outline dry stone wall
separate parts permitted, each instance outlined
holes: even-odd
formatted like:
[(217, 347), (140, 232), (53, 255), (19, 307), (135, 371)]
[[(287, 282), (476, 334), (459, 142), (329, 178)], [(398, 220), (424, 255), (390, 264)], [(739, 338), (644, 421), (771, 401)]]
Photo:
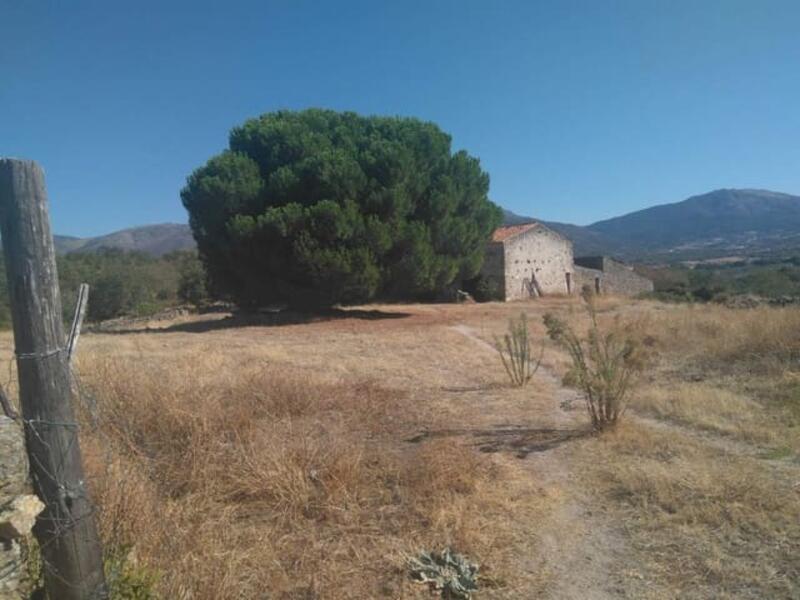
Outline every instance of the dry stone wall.
[(595, 292), (602, 294), (633, 296), (653, 291), (653, 282), (635, 272), (632, 267), (607, 257), (599, 256), (595, 257), (580, 257), (575, 259), (575, 273), (579, 291), (583, 285), (590, 285)]

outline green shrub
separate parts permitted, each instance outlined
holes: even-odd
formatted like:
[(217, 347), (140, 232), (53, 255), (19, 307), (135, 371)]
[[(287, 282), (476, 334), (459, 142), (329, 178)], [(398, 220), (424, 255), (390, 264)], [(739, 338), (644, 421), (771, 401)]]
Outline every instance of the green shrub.
[(104, 562), (107, 581), (110, 592), (109, 600), (157, 600), (155, 589), (158, 579), (157, 574), (150, 569), (136, 562), (133, 552), (129, 549), (122, 549), (107, 556)]
[[(159, 600), (155, 588), (158, 581), (158, 574), (146, 567), (137, 563), (133, 550), (129, 548), (119, 548), (112, 551), (106, 551), (104, 558), (104, 568), (109, 595), (109, 600)], [(39, 544), (32, 535), (23, 540), (21, 558), (24, 568), (21, 589), (22, 596), (34, 600), (59, 600), (56, 598), (48, 598), (44, 589), (44, 574)]]
[(183, 260), (180, 265), (177, 295), (181, 302), (192, 304), (196, 306), (201, 304), (207, 301), (208, 295), (206, 285), (206, 275), (202, 264), (195, 254)]
[(463, 283), (467, 292), (471, 294), (474, 299), (479, 302), (489, 302), (503, 299), (503, 291), (500, 283), (496, 278), (479, 275), (478, 276)]

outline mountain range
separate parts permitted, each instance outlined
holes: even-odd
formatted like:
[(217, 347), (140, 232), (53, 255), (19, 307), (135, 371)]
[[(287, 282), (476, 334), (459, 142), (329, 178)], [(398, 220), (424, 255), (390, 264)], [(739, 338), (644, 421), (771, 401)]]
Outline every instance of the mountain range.
[[(720, 189), (675, 203), (659, 205), (585, 226), (545, 221), (540, 221), (573, 241), (576, 255), (607, 254), (630, 261), (661, 262), (709, 259), (734, 256), (748, 257), (800, 254), (800, 196), (756, 189)], [(56, 250), (61, 253), (96, 251), (103, 248), (116, 248), (159, 256), (177, 250), (193, 249), (194, 243), (188, 224), (159, 224), (121, 230), (104, 236), (89, 238), (56, 236)], [(537, 219), (504, 211), (506, 224), (517, 224)]]
[[(613, 255), (630, 261), (661, 262), (709, 259), (736, 256), (744, 257), (777, 256), (800, 253), (800, 197), (766, 190), (746, 189), (720, 189), (675, 203), (659, 205), (583, 226), (554, 222), (542, 222), (573, 241), (576, 255), (602, 254)], [(506, 223), (513, 224), (533, 220), (505, 211)]]
[(160, 256), (173, 251), (188, 250), (192, 249), (196, 246), (189, 227), (185, 224), (167, 223), (129, 228), (98, 237), (82, 238), (54, 235), (56, 251), (61, 254), (66, 254), (72, 252), (95, 252), (102, 249), (116, 249), (140, 252), (156, 256)]

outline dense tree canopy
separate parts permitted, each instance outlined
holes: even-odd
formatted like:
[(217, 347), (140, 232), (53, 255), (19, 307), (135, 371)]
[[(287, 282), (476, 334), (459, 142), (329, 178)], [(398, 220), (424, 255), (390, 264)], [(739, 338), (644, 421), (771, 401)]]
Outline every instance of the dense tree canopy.
[[(69, 324), (73, 316), (78, 288), (81, 283), (88, 283), (90, 287), (88, 311), (87, 317), (89, 321), (99, 321), (121, 316), (146, 316), (181, 302), (201, 304), (206, 300), (202, 266), (194, 252), (175, 252), (159, 257), (113, 249), (104, 249), (98, 252), (86, 253), (73, 253), (58, 257), (58, 272), (65, 323)], [(10, 310), (8, 289), (2, 252), (0, 252), (0, 330), (10, 327)]]
[(229, 296), (243, 307), (285, 302), (297, 306), (318, 306), (366, 301), (377, 296), (412, 298), (435, 294), (459, 279), (474, 277), (482, 264), (485, 242), (502, 217), (498, 208), (487, 199), (489, 179), (477, 160), (464, 152), (451, 153), (451, 139), (434, 124), (406, 118), (363, 117), (356, 114), (319, 110), (270, 113), (248, 121), (230, 133), (230, 149), (214, 157), (190, 176), (181, 194), (199, 250), (215, 292)]

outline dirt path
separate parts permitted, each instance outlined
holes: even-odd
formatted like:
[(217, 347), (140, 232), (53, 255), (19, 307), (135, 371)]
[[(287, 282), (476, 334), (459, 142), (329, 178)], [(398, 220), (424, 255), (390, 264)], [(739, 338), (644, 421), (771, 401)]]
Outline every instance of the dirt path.
[[(541, 554), (551, 582), (544, 597), (556, 600), (578, 599), (595, 600), (621, 597), (625, 595), (621, 587), (623, 540), (621, 533), (614, 528), (597, 503), (582, 490), (571, 473), (572, 452), (569, 444), (561, 444), (543, 451), (534, 451), (526, 455), (522, 464), (548, 493), (557, 495), (559, 501), (547, 520), (537, 524)], [(585, 425), (580, 396), (574, 391), (564, 387), (551, 369), (541, 366), (535, 377), (536, 384), (547, 389), (550, 399), (545, 408), (546, 413), (539, 415), (543, 422), (556, 425), (561, 430), (579, 429)], [(473, 341), (481, 351), (495, 353), (497, 349), (479, 337), (475, 329), (459, 323), (450, 328)]]

